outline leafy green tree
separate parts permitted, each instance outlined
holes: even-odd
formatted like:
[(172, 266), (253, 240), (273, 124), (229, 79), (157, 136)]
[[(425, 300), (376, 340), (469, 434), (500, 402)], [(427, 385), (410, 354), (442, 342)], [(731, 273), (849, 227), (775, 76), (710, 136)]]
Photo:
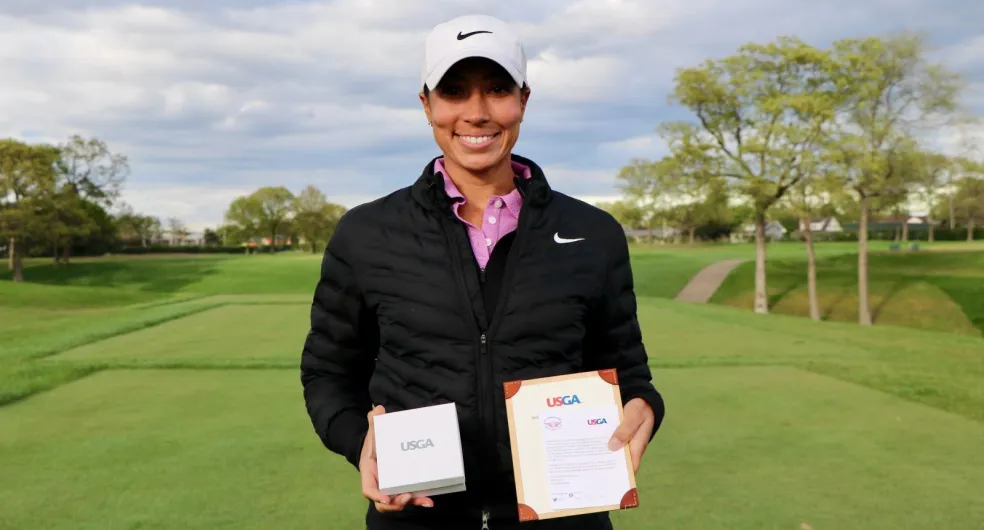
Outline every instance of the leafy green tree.
[(326, 244), (346, 209), (341, 205), (329, 203), (325, 194), (312, 185), (307, 185), (295, 199), (293, 204), (294, 222), (297, 232), (303, 236), (307, 243), (311, 253), (315, 253)]
[(674, 200), (672, 179), (674, 168), (674, 164), (666, 158), (656, 161), (652, 161), (640, 158), (635, 158), (628, 164), (621, 168), (617, 176), (617, 187), (626, 197), (626, 201), (632, 204), (637, 210), (638, 220), (642, 228), (650, 230), (649, 245), (653, 244), (652, 232), (658, 222), (670, 222), (669, 210)]
[(925, 203), (927, 208), (928, 240), (933, 243), (935, 231), (933, 212), (937, 210), (943, 186), (948, 183), (955, 168), (953, 160), (944, 154), (926, 151), (918, 151), (913, 162), (911, 170), (913, 174), (913, 193)]
[(829, 53), (794, 38), (786, 37), (769, 44), (748, 44), (740, 47), (736, 54), (716, 61), (709, 60), (698, 66), (679, 70), (675, 78), (675, 87), (671, 98), (694, 112), (698, 122), (676, 122), (663, 125), (663, 134), (678, 146), (673, 151), (688, 161), (688, 166), (716, 167), (720, 176), (728, 178), (737, 192), (748, 199), (754, 209), (756, 233), (755, 312), (767, 313), (765, 225), (768, 212), (803, 175), (797, 169), (803, 156), (814, 151), (832, 121), (839, 94), (830, 77), (831, 65)]
[(851, 190), (859, 204), (859, 256), (858, 261), (859, 321), (863, 326), (872, 324), (869, 304), (868, 269), (868, 222), (872, 199), (901, 195), (912, 182), (912, 173), (903, 170), (912, 153), (917, 150), (913, 135), (917, 126), (927, 124), (930, 118), (946, 116), (954, 110), (959, 86), (959, 77), (938, 64), (932, 64), (925, 58), (925, 47), (919, 36), (902, 34), (884, 38), (876, 37), (844, 39), (834, 42), (832, 52), (835, 63), (833, 76), (844, 99), (839, 108), (839, 126), (830, 137), (830, 144), (838, 158), (845, 188)]
[(276, 187), (263, 187), (248, 196), (238, 198), (232, 202), (225, 216), (226, 222), (235, 229), (233, 233), (245, 240), (258, 235), (268, 235), (271, 241), (270, 252), (275, 252), (278, 235), (286, 233), (285, 229), (293, 217), (293, 209), (295, 198), (291, 192), (281, 185)]
[(608, 212), (622, 225), (628, 228), (635, 229), (645, 228), (644, 216), (643, 209), (636, 203), (630, 200), (623, 199), (608, 203), (598, 203), (598, 207)]
[(111, 206), (119, 196), (123, 184), (130, 171), (127, 156), (111, 152), (106, 143), (98, 138), (84, 138), (78, 135), (72, 135), (60, 148), (61, 152), (58, 166), (59, 188), (66, 196), (61, 199), (61, 205), (72, 210), (65, 217), (57, 216), (51, 227), (55, 244), (61, 244), (63, 249), (61, 260), (68, 264), (73, 243), (77, 237), (85, 235), (95, 228), (95, 221), (84, 216), (86, 210), (80, 201), (90, 201), (105, 207)]
[(59, 154), (57, 148), (47, 145), (30, 145), (14, 139), (0, 140), (0, 234), (5, 234), (8, 242), (10, 266), (13, 282), (24, 282), (23, 258), (29, 241), (44, 233), (47, 219), (45, 213), (51, 211), (55, 200), (56, 164)]
[(973, 241), (975, 228), (980, 225), (984, 227), (984, 165), (980, 162), (969, 162), (967, 167), (968, 175), (959, 180), (954, 196), (954, 207), (958, 220), (967, 228), (967, 241)]

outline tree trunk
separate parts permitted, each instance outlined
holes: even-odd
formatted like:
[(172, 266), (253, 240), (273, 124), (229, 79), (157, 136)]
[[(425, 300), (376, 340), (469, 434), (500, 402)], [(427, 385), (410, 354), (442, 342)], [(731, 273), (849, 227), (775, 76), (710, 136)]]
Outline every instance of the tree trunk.
[(765, 230), (765, 211), (756, 212), (756, 260), (755, 283), (755, 292), (754, 311), (757, 313), (768, 313), (768, 305), (766, 289), (766, 253)]
[(930, 242), (934, 242), (934, 222), (931, 216), (927, 216), (928, 228), (928, 241)]
[(950, 193), (948, 197), (949, 205), (949, 229), (953, 230), (955, 226), (955, 209), (953, 193)]
[(967, 229), (967, 241), (974, 241), (975, 220), (972, 218), (968, 220)]
[(23, 258), (21, 250), (17, 249), (15, 246), (15, 239), (12, 237), (10, 241), (10, 265), (13, 272), (13, 282), (24, 282), (23, 269)]
[(270, 249), (271, 254), (274, 254), (276, 250), (276, 230), (272, 231)]
[(72, 238), (70, 237), (64, 244), (62, 257), (65, 265), (69, 264), (70, 260), (72, 242)]
[(902, 228), (902, 241), (904, 242), (908, 242), (909, 238), (909, 226), (908, 219), (904, 219), (903, 221)]
[(859, 229), (858, 239), (859, 243), (858, 268), (859, 324), (863, 325), (871, 325), (871, 318), (869, 306), (868, 286), (868, 218), (869, 198), (866, 196), (862, 196), (861, 201)]
[(9, 264), (9, 269), (13, 272), (15, 265), (14, 261), (16, 248), (16, 240), (12, 235), (9, 239), (9, 254), (8, 258)]
[(808, 289), (810, 313), (811, 319), (817, 321), (821, 320), (817, 293), (816, 274), (816, 259), (812, 235), (812, 231), (809, 218), (803, 220), (805, 228), (804, 233), (808, 259)]
[(58, 251), (59, 249), (57, 239), (52, 242), (53, 260), (56, 266), (60, 264), (60, 256)]
[(696, 227), (692, 225), (689, 229), (689, 244), (693, 245), (695, 242), (695, 237)]

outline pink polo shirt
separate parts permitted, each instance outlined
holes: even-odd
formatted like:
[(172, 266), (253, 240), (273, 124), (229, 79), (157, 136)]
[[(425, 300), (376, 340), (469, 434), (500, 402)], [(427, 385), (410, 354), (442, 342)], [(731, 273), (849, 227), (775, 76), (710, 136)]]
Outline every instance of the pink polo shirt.
[[(522, 202), (522, 196), (516, 188), (504, 196), (492, 196), (485, 208), (482, 226), (477, 227), (462, 218), (459, 212), (459, 208), (466, 200), (445, 171), (442, 157), (435, 162), (435, 172), (440, 172), (444, 179), (446, 193), (453, 199), (457, 199), (453, 204), (453, 210), (457, 218), (466, 224), (471, 245), (479, 266), (484, 269), (497, 242), (503, 237), (516, 229)], [(523, 178), (529, 179), (531, 174), (530, 168), (513, 160), (512, 165), (513, 170)]]

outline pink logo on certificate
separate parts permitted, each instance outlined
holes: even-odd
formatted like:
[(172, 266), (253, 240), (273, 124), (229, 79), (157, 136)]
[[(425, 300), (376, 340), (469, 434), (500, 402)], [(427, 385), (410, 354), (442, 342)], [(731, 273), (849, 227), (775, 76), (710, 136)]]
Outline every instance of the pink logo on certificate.
[(544, 420), (544, 424), (547, 429), (554, 430), (559, 429), (562, 425), (561, 419), (556, 417), (549, 417)]

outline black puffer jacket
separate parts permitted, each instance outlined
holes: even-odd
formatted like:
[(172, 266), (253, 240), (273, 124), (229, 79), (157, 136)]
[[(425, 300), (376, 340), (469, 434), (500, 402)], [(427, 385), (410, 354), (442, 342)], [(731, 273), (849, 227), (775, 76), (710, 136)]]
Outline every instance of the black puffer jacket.
[[(636, 306), (626, 238), (621, 227), (609, 213), (551, 189), (541, 169), (533, 161), (514, 155), (514, 159), (531, 167), (532, 179), (515, 179), (524, 199), (517, 230), (497, 244), (485, 272), (478, 269), (463, 224), (454, 217), (440, 175), (434, 175), (432, 160), (414, 184), (370, 203), (353, 208), (341, 219), (325, 253), (311, 311), (311, 328), (302, 351), (301, 374), (307, 408), (315, 429), (325, 446), (357, 466), (367, 426), (366, 413), (377, 403), (389, 412), (454, 401), (459, 414), (468, 492), (435, 497), (435, 508), (408, 509), (405, 518), (426, 509), (429, 514), (455, 512), (479, 521), (483, 510), (492, 510), (493, 515), (516, 519), (516, 500), (503, 391), (505, 381), (616, 367), (624, 401), (640, 396), (654, 408), (658, 428), (663, 416), (663, 400), (650, 381), (651, 377), (636, 315)], [(560, 244), (554, 238), (584, 240)]]

